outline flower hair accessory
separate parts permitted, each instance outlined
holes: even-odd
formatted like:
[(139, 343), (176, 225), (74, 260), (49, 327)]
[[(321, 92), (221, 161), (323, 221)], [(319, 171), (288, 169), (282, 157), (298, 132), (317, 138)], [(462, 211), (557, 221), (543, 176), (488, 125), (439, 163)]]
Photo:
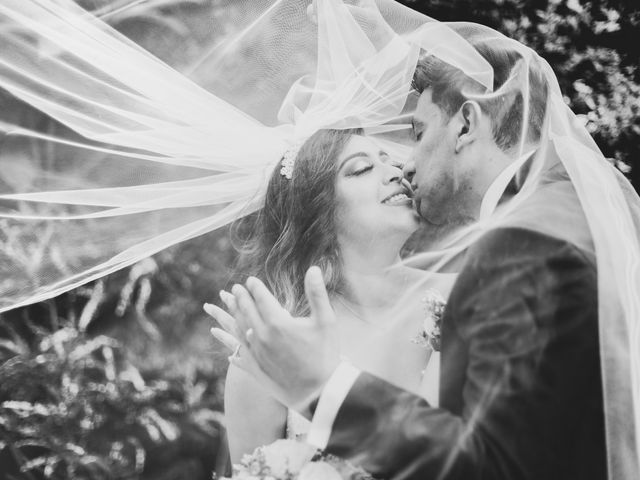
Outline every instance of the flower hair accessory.
[(302, 141), (297, 141), (288, 148), (284, 154), (281, 164), (280, 174), (286, 178), (286, 179), (291, 180), (293, 172), (294, 163), (297, 156), (304, 142)]

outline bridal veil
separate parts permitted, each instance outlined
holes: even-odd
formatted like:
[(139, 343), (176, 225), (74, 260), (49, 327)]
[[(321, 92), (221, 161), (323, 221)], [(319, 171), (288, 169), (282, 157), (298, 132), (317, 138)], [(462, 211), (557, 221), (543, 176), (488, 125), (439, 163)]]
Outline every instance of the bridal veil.
[[(209, 232), (259, 208), (266, 180), (285, 152), (321, 128), (363, 128), (389, 144), (399, 156), (408, 153), (406, 116), (411, 110), (411, 82), (418, 59), (428, 54), (462, 72), (476, 85), (467, 96), (497, 106), (497, 113), (520, 127), (512, 149), (516, 176), (519, 159), (529, 152), (533, 140), (535, 153), (518, 195), (482, 220), (451, 237), (439, 252), (427, 254), (441, 265), (488, 229), (507, 221), (526, 222), (526, 226), (544, 232), (553, 231), (597, 256), (601, 358), (605, 397), (609, 476), (611, 480), (640, 478), (640, 201), (626, 180), (605, 159), (577, 117), (567, 108), (552, 69), (531, 49), (481, 25), (437, 22), (390, 0), (364, 1), (317, 0), (309, 12), (307, 0), (242, 0), (233, 2), (236, 22), (204, 56), (183, 72), (174, 70), (70, 0), (3, 0), (0, 4), (0, 87), (10, 94), (5, 100), (29, 105), (54, 119), (46, 129), (31, 129), (5, 112), (0, 118), (0, 243), (0, 311), (44, 300), (133, 263), (181, 241)], [(566, 203), (586, 218), (587, 231), (568, 222), (553, 220), (543, 210), (521, 219), (518, 207), (539, 184), (549, 158), (554, 158), (569, 177), (579, 203)], [(491, 65), (476, 50), (477, 44), (496, 51), (514, 52), (518, 59), (498, 83)], [(534, 121), (535, 97), (543, 87), (543, 122)]]

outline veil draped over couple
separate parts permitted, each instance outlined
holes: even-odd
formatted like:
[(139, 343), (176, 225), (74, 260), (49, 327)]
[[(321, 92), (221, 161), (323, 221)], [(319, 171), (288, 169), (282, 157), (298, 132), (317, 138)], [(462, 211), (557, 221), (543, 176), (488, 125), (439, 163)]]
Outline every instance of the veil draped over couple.
[[(55, 127), (45, 132), (28, 129), (17, 118), (3, 118), (0, 156), (2, 241), (2, 311), (44, 300), (133, 263), (174, 244), (239, 220), (246, 240), (242, 272), (247, 281), (219, 294), (225, 307), (204, 306), (221, 326), (213, 334), (233, 350), (225, 400), (232, 460), (285, 436), (299, 437), (382, 478), (487, 479), (640, 479), (640, 200), (627, 181), (605, 159), (579, 119), (567, 108), (552, 69), (533, 50), (480, 24), (437, 22), (390, 0), (242, 1), (228, 5), (235, 25), (202, 57), (177, 72), (69, 0), (4, 0), (0, 6), (0, 87), (56, 120)], [(402, 246), (421, 227), (408, 253)]]

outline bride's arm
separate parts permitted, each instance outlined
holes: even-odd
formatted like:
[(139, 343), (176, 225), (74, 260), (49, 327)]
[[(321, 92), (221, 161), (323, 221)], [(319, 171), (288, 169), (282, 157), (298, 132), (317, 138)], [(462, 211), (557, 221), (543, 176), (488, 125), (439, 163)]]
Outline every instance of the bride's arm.
[(251, 377), (245, 372), (230, 364), (227, 375), (224, 400), (228, 439), (231, 458), (232, 463), (238, 463), (244, 454), (251, 453), (259, 446), (269, 444), (285, 436), (287, 409), (270, 395)]

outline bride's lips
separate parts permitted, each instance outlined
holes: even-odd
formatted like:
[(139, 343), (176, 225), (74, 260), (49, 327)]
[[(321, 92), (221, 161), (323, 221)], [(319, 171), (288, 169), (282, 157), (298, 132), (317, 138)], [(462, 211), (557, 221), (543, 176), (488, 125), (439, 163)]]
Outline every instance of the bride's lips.
[(413, 191), (412, 193), (411, 188), (403, 184), (403, 186), (397, 189), (392, 193), (382, 200), (382, 204), (393, 206), (408, 205), (412, 204)]

